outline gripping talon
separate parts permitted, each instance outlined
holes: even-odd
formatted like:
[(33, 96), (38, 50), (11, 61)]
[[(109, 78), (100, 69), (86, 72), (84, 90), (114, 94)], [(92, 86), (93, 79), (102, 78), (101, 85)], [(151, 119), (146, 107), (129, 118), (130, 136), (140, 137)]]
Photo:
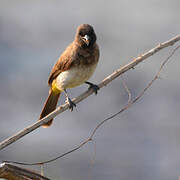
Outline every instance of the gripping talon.
[(96, 85), (92, 83), (88, 82), (84, 82), (89, 85), (89, 88), (87, 89), (92, 89), (97, 96), (97, 93), (100, 88)]
[(69, 97), (67, 97), (66, 102), (68, 103), (70, 111), (73, 111), (73, 108), (77, 106), (76, 105)]
[(73, 107), (76, 107), (76, 104), (73, 102), (72, 101), (68, 96), (66, 89), (64, 90), (66, 97), (66, 103), (68, 103), (70, 111), (73, 111)]

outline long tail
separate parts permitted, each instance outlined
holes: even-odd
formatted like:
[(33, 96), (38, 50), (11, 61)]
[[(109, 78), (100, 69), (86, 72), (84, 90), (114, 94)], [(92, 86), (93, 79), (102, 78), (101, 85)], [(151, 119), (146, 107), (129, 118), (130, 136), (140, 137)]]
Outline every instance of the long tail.
[[(40, 118), (38, 119), (41, 119), (46, 116), (50, 113), (56, 109), (56, 104), (57, 106), (58, 99), (60, 95), (60, 93), (58, 94), (55, 93), (51, 90), (50, 89), (49, 95), (45, 103), (42, 111), (40, 115)], [(43, 125), (41, 126), (45, 128), (46, 128), (50, 126), (52, 123), (53, 119), (52, 118), (49, 122)]]

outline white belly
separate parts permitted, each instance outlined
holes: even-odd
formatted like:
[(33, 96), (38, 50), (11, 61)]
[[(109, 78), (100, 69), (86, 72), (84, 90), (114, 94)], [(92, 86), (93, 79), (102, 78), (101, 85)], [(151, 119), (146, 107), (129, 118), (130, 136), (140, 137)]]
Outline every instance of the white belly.
[(82, 84), (90, 78), (95, 70), (97, 64), (95, 64), (88, 67), (84, 66), (79, 67), (74, 67), (69, 70), (63, 72), (59, 74), (57, 78), (56, 79), (56, 86), (59, 90), (63, 91), (64, 89), (71, 88), (78, 86)]

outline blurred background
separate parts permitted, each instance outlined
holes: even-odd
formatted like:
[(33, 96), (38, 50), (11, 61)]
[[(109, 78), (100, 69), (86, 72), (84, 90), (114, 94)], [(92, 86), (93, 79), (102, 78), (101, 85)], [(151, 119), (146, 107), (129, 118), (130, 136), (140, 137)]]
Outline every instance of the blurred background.
[[(45, 100), (48, 94), (47, 80), (52, 67), (67, 45), (72, 42), (78, 25), (84, 23), (92, 24), (96, 32), (101, 52), (100, 61), (91, 82), (98, 83), (115, 70), (129, 62), (134, 58), (157, 45), (179, 34), (180, 26), (179, 20), (180, 16), (180, 0), (153, 0), (149, 1), (139, 0), (90, 1), (78, 0), (74, 1), (62, 0), (40, 0), (36, 1), (32, 0), (0, 0), (0, 141), (1, 141), (37, 121)], [(139, 101), (130, 108), (99, 129), (93, 141), (77, 151), (72, 153), (65, 157), (45, 166), (45, 175), (54, 180), (82, 180), (87, 179), (99, 180), (120, 179), (127, 180), (131, 179), (164, 180), (177, 179), (180, 174), (180, 119), (180, 82), (179, 78), (180, 54), (178, 50), (161, 74), (161, 79), (157, 80)], [(106, 87), (100, 90), (97, 96), (93, 95), (77, 105), (73, 112), (67, 111), (56, 117), (52, 126), (47, 129), (39, 128), (15, 143), (7, 147), (0, 152), (0, 160), (10, 160), (28, 162), (44, 161), (57, 156), (77, 146), (89, 136), (95, 126), (105, 118), (120, 110), (127, 103), (128, 97), (122, 83), (122, 79), (118, 78)], [(137, 96), (157, 72), (161, 63), (171, 52), (174, 46), (160, 52), (139, 65), (133, 70), (128, 71), (123, 77), (133, 96)], [(76, 97), (87, 89), (86, 84), (69, 91), (71, 97)], [(63, 95), (59, 104), (63, 104), (65, 99)], [(39, 167), (29, 167), (39, 171)]]

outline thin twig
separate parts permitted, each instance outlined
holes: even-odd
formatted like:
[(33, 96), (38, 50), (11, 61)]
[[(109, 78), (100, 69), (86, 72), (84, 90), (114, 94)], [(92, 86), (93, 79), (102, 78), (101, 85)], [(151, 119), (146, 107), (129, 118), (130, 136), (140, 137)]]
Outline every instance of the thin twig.
[[(159, 51), (164, 48), (171, 46), (175, 43), (180, 40), (180, 35), (177, 36), (163, 43), (161, 43), (157, 46), (149, 51), (136, 58), (132, 61), (126, 65), (121, 68), (117, 70), (107, 77), (99, 84), (98, 83), (99, 88), (101, 88), (105, 86), (111, 82), (113, 80), (130, 69), (134, 67), (141, 62)], [(42, 119), (31, 125), (26, 128), (25, 128), (14, 135), (6, 139), (0, 143), (0, 150), (4, 148), (13, 143), (27, 134), (33, 131), (38, 128), (42, 125), (45, 124), (53, 118), (59, 114), (63, 112), (68, 109), (68, 105), (67, 103), (59, 107), (54, 111)], [(77, 104), (78, 103), (92, 94), (93, 94), (93, 90), (87, 90), (79, 96), (77, 98), (73, 99), (73, 102)]]
[(122, 79), (123, 85), (128, 95), (128, 103), (131, 103), (132, 95), (130, 91), (123, 78), (122, 76)]
[[(62, 154), (61, 155), (49, 160), (41, 162), (31, 163), (27, 163), (11, 161), (5, 161), (5, 162), (18, 164), (25, 165), (33, 165), (46, 164), (52, 162), (69, 154), (79, 149), (90, 141), (92, 141), (94, 136), (97, 131), (102, 125), (110, 120), (111, 120), (118, 115), (129, 108), (130, 106), (140, 99), (149, 88), (150, 88), (154, 81), (158, 79), (161, 71), (168, 61), (173, 55), (178, 48), (180, 48), (180, 45), (176, 47), (169, 56), (165, 59), (161, 65), (159, 70), (154, 77), (142, 91), (139, 95), (132, 100), (130, 101), (128, 101), (127, 105), (124, 106), (121, 110), (116, 113), (105, 119), (96, 126), (89, 137), (78, 146), (75, 148)], [(129, 96), (131, 97), (131, 94), (129, 90), (126, 85), (126, 87), (128, 91)]]

